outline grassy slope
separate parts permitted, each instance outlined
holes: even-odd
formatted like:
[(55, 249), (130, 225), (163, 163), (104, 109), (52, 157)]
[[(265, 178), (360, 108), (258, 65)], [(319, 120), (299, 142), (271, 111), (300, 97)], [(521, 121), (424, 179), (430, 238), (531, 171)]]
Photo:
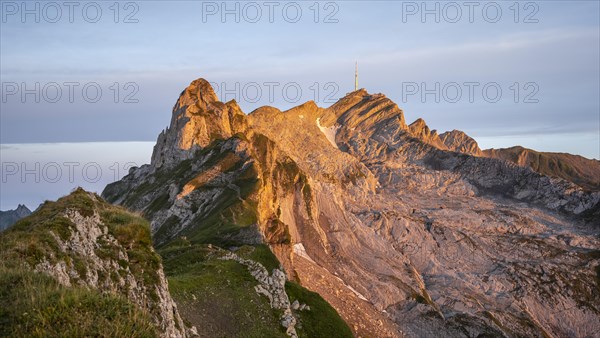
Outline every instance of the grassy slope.
[[(98, 242), (99, 246), (96, 250), (96, 254), (101, 258), (118, 260), (118, 252), (119, 248), (125, 248), (129, 259), (136, 264), (119, 260), (122, 270), (114, 271), (115, 274), (124, 274), (127, 267), (139, 279), (151, 284), (157, 280), (157, 270), (160, 265), (160, 257), (152, 249), (151, 235), (148, 222), (140, 216), (135, 215), (120, 207), (111, 205), (102, 200), (99, 196), (91, 194), (79, 188), (72, 193), (55, 201), (47, 201), (31, 215), (19, 221), (10, 229), (0, 234), (0, 241), (2, 245), (0, 249), (0, 260), (9, 264), (20, 264), (26, 261), (31, 268), (45, 259), (53, 263), (62, 260), (69, 266), (74, 266), (80, 276), (86, 274), (87, 257), (76, 255), (72, 253), (68, 254), (60, 250), (54, 235), (64, 241), (70, 237), (75, 225), (62, 214), (68, 209), (77, 211), (84, 216), (91, 216), (98, 211), (102, 223), (107, 226), (109, 234), (115, 237), (119, 243), (112, 243)], [(103, 278), (113, 278), (117, 276), (99, 276)]]
[(228, 261), (217, 259), (224, 252), (205, 245), (194, 245), (181, 243), (161, 250), (164, 260), (165, 271), (169, 279), (169, 288), (184, 318), (197, 327), (203, 336), (227, 337), (239, 336), (250, 337), (284, 337), (285, 334), (279, 324), (280, 311), (272, 310), (267, 298), (256, 293), (254, 288), (258, 283), (250, 274), (245, 266), (233, 261)]
[(0, 326), (0, 337), (46, 337), (50, 336), (75, 337), (156, 337), (157, 333), (147, 313), (139, 309), (123, 298), (113, 295), (103, 295), (96, 291), (77, 287), (63, 287), (50, 277), (43, 274), (33, 272), (29, 270), (0, 267)]
[[(47, 202), (30, 216), (19, 221), (10, 229), (0, 234), (0, 304), (0, 336), (106, 336), (124, 336), (147, 337), (156, 336), (156, 332), (147, 314), (118, 295), (103, 295), (98, 291), (77, 287), (68, 288), (60, 285), (52, 278), (32, 271), (32, 267), (44, 259), (53, 262), (63, 260), (81, 275), (86, 274), (86, 257), (65, 253), (60, 250), (54, 235), (64, 240), (68, 239), (75, 225), (62, 215), (66, 209), (74, 209), (85, 216), (92, 216), (95, 210), (100, 213), (102, 221), (117, 240), (119, 245), (127, 248), (127, 253), (136, 263), (129, 266), (129, 262), (123, 262), (123, 269), (127, 264), (134, 274), (148, 283), (152, 283), (157, 276), (156, 272), (161, 258), (151, 250), (151, 239), (147, 221), (118, 207), (113, 206), (79, 189), (55, 202)], [(114, 258), (116, 245), (107, 243), (100, 243), (97, 255)], [(115, 276), (100, 276), (107, 279)]]
[[(222, 223), (214, 223), (209, 227), (200, 227), (202, 231), (188, 233), (189, 237), (171, 242), (158, 251), (163, 256), (165, 271), (168, 277), (170, 290), (184, 317), (194, 325), (202, 327), (201, 331), (211, 336), (273, 337), (285, 335), (278, 321), (281, 313), (270, 308), (267, 298), (256, 293), (253, 289), (257, 283), (244, 266), (236, 262), (218, 260), (215, 255), (211, 255), (212, 250), (208, 248), (208, 244), (236, 244), (229, 241), (220, 240), (219, 234)], [(299, 337), (353, 337), (350, 329), (337, 313), (323, 298), (295, 283), (287, 283), (286, 288), (292, 301), (297, 299), (301, 302), (309, 305), (312, 310), (299, 312), (301, 326), (298, 330)], [(251, 259), (261, 263), (270, 271), (281, 266), (277, 259), (265, 244), (252, 246), (243, 245), (236, 250), (237, 254), (247, 259)], [(226, 222), (228, 228), (241, 227), (233, 222)], [(214, 229), (213, 233), (206, 229)]]
[(347, 325), (341, 318), (333, 307), (328, 303), (317, 293), (310, 291), (295, 283), (287, 281), (286, 284), (286, 290), (291, 302), (297, 300), (302, 304), (309, 304), (311, 311), (299, 311), (299, 322), (296, 327), (300, 337), (352, 337), (353, 335), (350, 329)]

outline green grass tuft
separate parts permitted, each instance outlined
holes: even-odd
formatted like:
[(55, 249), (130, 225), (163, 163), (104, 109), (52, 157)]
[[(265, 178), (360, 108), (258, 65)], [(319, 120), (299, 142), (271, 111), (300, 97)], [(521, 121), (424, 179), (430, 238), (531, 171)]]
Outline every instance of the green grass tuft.
[(0, 336), (7, 337), (143, 337), (156, 337), (157, 333), (148, 314), (122, 298), (112, 295), (104, 295), (92, 290), (76, 287), (63, 287), (50, 277), (42, 274), (22, 269), (9, 268), (2, 266), (0, 270), (0, 325)]
[(250, 259), (257, 262), (262, 264), (266, 268), (269, 273), (272, 273), (273, 269), (280, 268), (280, 263), (276, 257), (271, 251), (268, 246), (264, 244), (253, 246), (244, 246), (238, 249), (236, 252), (239, 256), (246, 259)]

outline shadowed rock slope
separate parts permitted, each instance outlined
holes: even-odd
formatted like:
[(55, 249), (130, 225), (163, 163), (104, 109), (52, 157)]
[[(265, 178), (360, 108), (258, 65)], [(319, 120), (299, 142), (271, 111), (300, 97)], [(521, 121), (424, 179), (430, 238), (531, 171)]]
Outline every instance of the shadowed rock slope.
[[(460, 149), (457, 135), (437, 135), (421, 119), (407, 127), (402, 110), (386, 96), (361, 90), (350, 93), (327, 109), (310, 102), (284, 112), (272, 107), (262, 107), (245, 116), (235, 102), (219, 103), (207, 82), (199, 78), (183, 91), (174, 109), (170, 127), (160, 135), (150, 164), (132, 169), (127, 177), (106, 187), (102, 195), (108, 200), (141, 212), (150, 221), (155, 243), (164, 258), (171, 285), (188, 271), (205, 271), (199, 268), (215, 257), (239, 264), (249, 260), (274, 268), (271, 277), (286, 273), (285, 292), (290, 302), (298, 285), (318, 293), (337, 310), (356, 336), (399, 337), (445, 336), (450, 337), (496, 336), (590, 336), (599, 330), (600, 304), (598, 280), (599, 250), (600, 194), (588, 192), (567, 181), (549, 177), (502, 160), (473, 156), (461, 152), (476, 150), (473, 146)], [(288, 309), (284, 294), (269, 291), (269, 302), (287, 335), (307, 336), (333, 328), (314, 321), (313, 303), (309, 312)], [(204, 311), (210, 306), (196, 303), (200, 290), (187, 298), (174, 296), (179, 305)], [(169, 268), (170, 250), (187, 258), (174, 260), (185, 263)], [(262, 281), (248, 285), (261, 294)], [(273, 307), (273, 292), (284, 299)], [(208, 316), (201, 317), (187, 320), (199, 323)], [(336, 319), (335, 311), (324, 311)]]
[(445, 147), (435, 146), (441, 149), (446, 149), (470, 155), (484, 157), (500, 159), (514, 163), (520, 166), (528, 167), (541, 174), (562, 179), (575, 184), (589, 191), (600, 191), (600, 161), (592, 159), (588, 159), (581, 156), (564, 153), (539, 152), (519, 146), (502, 149), (491, 149), (481, 150), (475, 140), (461, 131), (455, 130), (441, 134), (440, 138)]
[(600, 191), (600, 161), (592, 159), (587, 159), (581, 156), (564, 153), (539, 152), (518, 146), (504, 149), (488, 149), (483, 151), (483, 156), (500, 159), (512, 162), (520, 166), (530, 167), (537, 172), (549, 176), (558, 177), (576, 184), (590, 191)]

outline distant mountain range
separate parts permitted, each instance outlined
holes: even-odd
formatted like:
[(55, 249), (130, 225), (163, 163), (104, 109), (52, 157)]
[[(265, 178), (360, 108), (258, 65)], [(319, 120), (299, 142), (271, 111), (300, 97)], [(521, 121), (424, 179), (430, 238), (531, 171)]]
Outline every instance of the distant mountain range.
[(31, 214), (31, 210), (30, 210), (24, 205), (19, 204), (17, 208), (13, 210), (0, 211), (0, 232), (6, 229), (15, 223), (19, 220)]
[(600, 161), (566, 153), (539, 152), (519, 146), (503, 149), (491, 149), (481, 150), (475, 140), (463, 132), (458, 130), (446, 132), (438, 136), (435, 130), (431, 132), (422, 119), (419, 119), (408, 127), (411, 133), (422, 141), (434, 146), (439, 149), (448, 150), (481, 157), (495, 158), (511, 162), (521, 166), (528, 167), (539, 173), (549, 176), (563, 179), (578, 185), (589, 191), (600, 191)]
[(527, 166), (540, 173), (549, 176), (561, 178), (576, 184), (590, 191), (600, 191), (600, 161), (566, 153), (561, 153), (539, 152), (518, 146), (504, 149), (488, 149), (483, 151), (483, 156), (501, 159), (513, 162), (521, 166)]

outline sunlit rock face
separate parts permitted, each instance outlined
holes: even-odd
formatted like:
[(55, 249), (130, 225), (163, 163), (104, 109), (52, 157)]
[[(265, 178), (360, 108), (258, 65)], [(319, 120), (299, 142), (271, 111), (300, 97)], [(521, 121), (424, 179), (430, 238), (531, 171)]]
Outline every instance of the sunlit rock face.
[(159, 135), (152, 157), (152, 164), (156, 167), (175, 164), (179, 160), (185, 157), (190, 150), (206, 147), (213, 141), (217, 139), (225, 139), (233, 136), (236, 132), (244, 129), (245, 116), (235, 101), (224, 103), (220, 102), (210, 84), (205, 79), (199, 79), (194, 81), (182, 92), (173, 109), (170, 126)]
[(436, 130), (430, 130), (426, 123), (423, 119), (419, 118), (416, 121), (409, 125), (409, 130), (412, 135), (417, 138), (423, 142), (444, 150), (448, 149), (438, 134)]
[(440, 135), (440, 139), (449, 150), (472, 155), (475, 156), (482, 156), (483, 154), (476, 141), (472, 138), (467, 135), (463, 132), (458, 130), (451, 130), (453, 131), (446, 132)]
[(407, 127), (402, 110), (384, 95), (358, 90), (347, 95), (329, 108), (320, 108), (312, 101), (283, 112), (273, 107), (262, 107), (245, 116), (234, 102), (220, 103), (206, 81), (197, 79), (183, 92), (175, 106), (170, 127), (159, 136), (151, 165), (132, 170), (123, 180), (107, 187), (102, 196), (140, 211), (150, 219), (157, 243), (212, 224), (215, 212), (239, 206), (241, 215), (250, 210), (256, 216), (244, 227), (228, 236), (239, 241), (267, 243), (282, 263), (289, 278), (318, 293), (334, 306), (358, 336), (401, 337), (554, 336), (591, 337), (600, 331), (600, 292), (598, 281), (600, 258), (600, 195), (561, 179), (545, 176), (525, 167), (497, 159), (481, 157), (481, 149), (459, 130), (439, 135), (420, 120)]

